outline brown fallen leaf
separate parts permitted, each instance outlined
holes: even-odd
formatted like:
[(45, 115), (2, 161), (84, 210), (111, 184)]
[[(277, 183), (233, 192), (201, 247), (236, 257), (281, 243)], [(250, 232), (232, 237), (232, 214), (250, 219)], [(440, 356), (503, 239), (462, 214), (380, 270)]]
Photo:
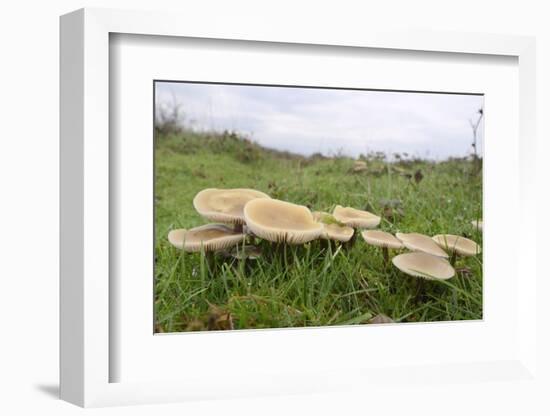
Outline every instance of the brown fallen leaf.
[(186, 327), (185, 331), (202, 331), (206, 328), (204, 328), (204, 323), (201, 321), (197, 319), (193, 319), (195, 320), (190, 321)]
[(208, 330), (233, 330), (234, 328), (233, 320), (230, 312), (224, 311), (217, 307), (212, 307), (209, 314), (208, 323)]

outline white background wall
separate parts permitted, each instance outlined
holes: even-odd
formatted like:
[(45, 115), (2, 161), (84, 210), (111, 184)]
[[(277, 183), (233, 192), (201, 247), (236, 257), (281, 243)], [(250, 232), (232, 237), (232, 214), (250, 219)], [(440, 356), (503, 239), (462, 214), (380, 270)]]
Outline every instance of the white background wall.
[[(263, 15), (281, 23), (281, 31), (287, 25), (323, 25), (330, 31), (351, 25), (361, 26), (384, 22), (391, 26), (428, 28), (449, 30), (536, 35), (538, 44), (538, 102), (540, 214), (547, 214), (548, 184), (549, 175), (544, 165), (549, 153), (550, 129), (546, 120), (550, 114), (550, 12), (544, 9), (547, 1), (464, 0), (454, 1), (429, 0), (300, 2), (295, 1), (175, 1), (161, 0), (15, 1), (3, 1), (0, 7), (0, 86), (0, 138), (2, 145), (0, 152), (0, 317), (2, 334), (0, 341), (0, 414), (79, 414), (81, 409), (56, 400), (58, 377), (58, 69), (58, 16), (83, 6), (125, 8), (179, 10), (203, 19), (207, 25), (212, 13), (224, 14), (229, 19), (239, 15), (242, 23)], [(93, 410), (97, 415), (148, 414), (154, 412), (170, 414), (319, 414), (372, 413), (367, 392), (361, 398), (340, 392), (332, 395), (224, 401), (201, 403)], [(502, 385), (502, 395), (495, 390), (496, 400), (489, 400), (470, 391), (468, 396), (462, 395), (458, 385), (456, 403), (438, 403), (434, 394), (429, 394), (422, 409), (411, 409), (411, 413), (480, 414), (539, 414), (533, 402), (522, 400)], [(376, 413), (390, 414), (398, 397), (393, 398), (388, 392), (387, 408), (377, 409)], [(540, 235), (548, 229), (548, 220), (540, 215)], [(541, 240), (539, 246), (541, 258), (548, 243)], [(541, 304), (541, 313), (548, 314), (548, 307)], [(548, 348), (548, 333), (544, 342)]]

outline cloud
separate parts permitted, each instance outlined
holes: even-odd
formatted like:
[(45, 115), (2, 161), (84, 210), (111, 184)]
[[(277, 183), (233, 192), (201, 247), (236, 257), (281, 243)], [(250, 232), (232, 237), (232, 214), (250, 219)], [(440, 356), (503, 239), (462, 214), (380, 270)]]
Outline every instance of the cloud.
[[(471, 152), (472, 131), (468, 120), (477, 118), (477, 110), (483, 106), (483, 96), (468, 95), (370, 91), (252, 86), (181, 83), (162, 82), (156, 85), (156, 104), (168, 104), (175, 100), (182, 105), (188, 123), (197, 129), (233, 130), (246, 134), (264, 146), (309, 155), (313, 153), (334, 154), (340, 152), (353, 157), (369, 151), (404, 152), (422, 157), (442, 159), (452, 156), (465, 156)], [(480, 126), (478, 148), (482, 150), (483, 126)]]

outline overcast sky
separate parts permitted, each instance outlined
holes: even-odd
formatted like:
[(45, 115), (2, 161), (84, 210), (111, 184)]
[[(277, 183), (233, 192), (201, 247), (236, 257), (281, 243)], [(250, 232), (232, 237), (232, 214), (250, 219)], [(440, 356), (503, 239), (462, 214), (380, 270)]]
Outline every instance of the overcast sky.
[[(156, 82), (156, 105), (169, 106), (175, 101), (180, 104), (185, 115), (186, 124), (197, 130), (231, 130), (245, 134), (263, 146), (309, 155), (319, 152), (325, 155), (340, 153), (354, 157), (370, 151), (382, 151), (386, 153), (403, 152), (424, 158), (444, 159), (450, 156), (467, 156), (471, 151), (472, 133), (469, 120), (477, 121), (479, 109), (483, 107), (483, 96), (464, 95), (299, 88)], [(483, 150), (483, 122), (478, 131), (478, 154)]]

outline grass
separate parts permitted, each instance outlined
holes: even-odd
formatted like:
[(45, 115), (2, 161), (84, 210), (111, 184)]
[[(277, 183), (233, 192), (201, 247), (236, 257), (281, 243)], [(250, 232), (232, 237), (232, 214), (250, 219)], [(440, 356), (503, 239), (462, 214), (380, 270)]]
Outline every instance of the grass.
[[(472, 174), (472, 162), (463, 158), (439, 163), (409, 159), (387, 164), (379, 155), (366, 156), (369, 172), (350, 173), (354, 161), (344, 157), (327, 158), (319, 156), (307, 158), (266, 149), (232, 134), (182, 133), (157, 135), (155, 157), (155, 222), (156, 226), (155, 305), (156, 332), (178, 332), (188, 330), (270, 328), (362, 324), (378, 314), (385, 314), (397, 322), (417, 322), (482, 319), (482, 257), (459, 258), (456, 268), (462, 271), (446, 282), (427, 281), (420, 294), (417, 279), (404, 275), (391, 264), (385, 264), (380, 250), (366, 244), (360, 236), (354, 245), (331, 245), (319, 240), (300, 246), (277, 246), (269, 242), (257, 240), (263, 255), (257, 260), (230, 260), (220, 255), (210, 258), (200, 253), (185, 253), (172, 247), (165, 237), (174, 228), (191, 228), (207, 222), (194, 211), (192, 200), (196, 193), (205, 188), (253, 188), (267, 193), (272, 197), (308, 206), (312, 210), (331, 211), (336, 204), (370, 210), (384, 217), (379, 228), (390, 232), (418, 232), (430, 235), (445, 233), (463, 235), (481, 244), (482, 235), (472, 227), (471, 221), (482, 217), (482, 176)], [(417, 184), (413, 174), (421, 170), (423, 178)]]

